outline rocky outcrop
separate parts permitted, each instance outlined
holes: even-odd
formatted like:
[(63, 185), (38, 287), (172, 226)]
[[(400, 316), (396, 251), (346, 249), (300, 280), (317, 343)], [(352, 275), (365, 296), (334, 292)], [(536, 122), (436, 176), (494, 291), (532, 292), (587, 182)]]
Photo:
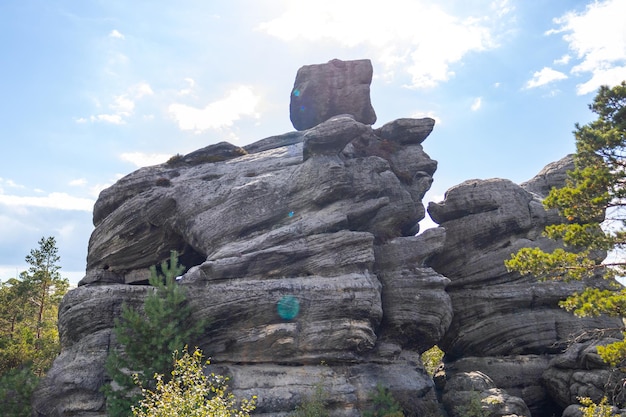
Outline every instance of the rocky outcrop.
[[(34, 396), (35, 415), (42, 417), (104, 417), (106, 413), (102, 385), (108, 380), (103, 368), (109, 351), (117, 346), (112, 329), (124, 303), (139, 308), (152, 288), (146, 285), (150, 269), (176, 250), (187, 269), (177, 283), (186, 290), (195, 321), (209, 323), (197, 340), (190, 341), (212, 359), (212, 371), (230, 376), (229, 386), (238, 397), (258, 396), (257, 416), (286, 416), (321, 384), (327, 397), (331, 416), (356, 417), (370, 407), (377, 384), (385, 386), (400, 403), (407, 416), (462, 416), (473, 404), (488, 416), (550, 417), (558, 414), (581, 394), (598, 400), (610, 372), (595, 354), (594, 345), (607, 342), (587, 331), (599, 327), (621, 327), (621, 323), (607, 318), (579, 319), (558, 308), (558, 302), (586, 283), (542, 282), (507, 271), (503, 261), (520, 248), (534, 245), (548, 251), (558, 245), (542, 236), (544, 226), (562, 221), (555, 212), (543, 209), (542, 200), (552, 187), (563, 183), (571, 158), (549, 165), (538, 176), (520, 186), (504, 179), (470, 180), (449, 189), (443, 202), (429, 204), (429, 214), (441, 226), (417, 235), (425, 211), (421, 200), (431, 185), (437, 165), (421, 147), (435, 125), (432, 119), (399, 119), (372, 130), (375, 117), (369, 101), (370, 61), (336, 62), (304, 68), (299, 72), (292, 96), (292, 119), (298, 131), (266, 138), (242, 148), (223, 142), (132, 173), (102, 192), (94, 208), (94, 231), (89, 242), (86, 274), (78, 287), (65, 295), (58, 314), (62, 351)], [(425, 373), (420, 354), (435, 344), (445, 351), (445, 366), (433, 380)]]
[[(230, 375), (234, 392), (259, 396), (258, 412), (270, 416), (290, 412), (320, 380), (327, 388), (334, 415), (357, 416), (367, 405), (378, 382), (389, 387), (411, 416), (438, 409), (433, 383), (424, 371), (418, 354), (440, 340), (452, 317), (451, 304), (445, 288), (449, 281), (424, 264), (443, 244), (444, 234), (438, 231), (412, 237), (425, 212), (421, 200), (431, 183), (436, 164), (424, 152), (420, 143), (432, 128), (432, 120), (391, 123), (379, 132), (349, 116), (335, 116), (307, 131), (265, 139), (243, 149), (221, 144), (172, 159), (166, 164), (139, 169), (102, 193), (94, 209), (95, 230), (90, 238), (86, 278), (64, 299), (61, 310), (63, 351), (37, 395), (36, 408), (41, 416), (98, 415), (104, 412), (100, 386), (104, 382), (103, 363), (114, 341), (110, 332), (122, 302), (137, 304), (147, 292), (146, 281), (150, 269), (175, 249), (188, 269), (178, 283), (187, 289), (195, 320), (211, 321), (195, 343), (211, 358), (213, 363)], [(299, 308), (295, 317), (281, 317), (277, 308), (286, 296), (296, 301)], [(56, 398), (64, 398), (62, 407)]]
[(443, 394), (443, 402), (450, 417), (464, 417), (468, 415), (479, 415), (517, 417), (530, 416), (530, 411), (521, 398), (509, 395), (506, 391), (496, 387), (491, 378), (480, 371), (458, 372), (446, 382)]
[(343, 61), (335, 59), (325, 64), (309, 65), (301, 67), (297, 73), (295, 82), (291, 93), (290, 110), (290, 116), (293, 126), (299, 131), (309, 129), (337, 115), (344, 114), (352, 115), (356, 120), (364, 124), (370, 125), (376, 122), (376, 115), (370, 100), (370, 85), (372, 80), (373, 70), (370, 60)]
[[(577, 338), (585, 339), (585, 331), (598, 328), (615, 328), (620, 326), (619, 321), (603, 317), (580, 319), (558, 307), (558, 302), (592, 282), (536, 281), (534, 277), (508, 272), (503, 262), (522, 247), (537, 247), (551, 252), (558, 244), (542, 236), (545, 226), (561, 221), (556, 212), (544, 210), (542, 200), (552, 187), (561, 186), (566, 176), (564, 172), (574, 166), (570, 156), (562, 160), (549, 165), (536, 177), (521, 186), (504, 179), (471, 180), (449, 189), (442, 203), (430, 203), (428, 209), (432, 218), (446, 230), (445, 247), (433, 256), (430, 265), (439, 273), (451, 280), (446, 290), (451, 298), (454, 315), (451, 324), (439, 345), (446, 353), (446, 377), (452, 379), (458, 374), (479, 371), (488, 376), (498, 388), (510, 390), (524, 400), (534, 416), (549, 416), (559, 411), (582, 391), (591, 392), (591, 388), (576, 387), (574, 383), (564, 384), (548, 383), (569, 400), (563, 401), (544, 384), (552, 378), (568, 378), (556, 370), (560, 355)], [(578, 375), (585, 374), (587, 382), (598, 379), (591, 376), (594, 371), (575, 366)], [(606, 285), (603, 279), (593, 280), (593, 285), (600, 286)]]

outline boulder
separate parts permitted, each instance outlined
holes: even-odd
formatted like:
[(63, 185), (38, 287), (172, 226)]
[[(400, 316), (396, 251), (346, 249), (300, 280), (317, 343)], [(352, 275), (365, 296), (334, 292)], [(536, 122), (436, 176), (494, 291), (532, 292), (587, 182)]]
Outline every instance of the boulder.
[(443, 405), (450, 417), (463, 417), (469, 415), (506, 416), (531, 417), (530, 411), (522, 399), (509, 394), (504, 390), (497, 388), (491, 378), (479, 371), (457, 373), (450, 379), (446, 383), (442, 398)]
[(384, 140), (397, 141), (404, 144), (410, 143), (417, 144), (421, 144), (431, 133), (435, 124), (435, 120), (431, 118), (414, 119), (412, 118), (401, 118), (385, 124), (381, 127), (375, 130), (375, 133)]
[[(573, 342), (561, 355), (554, 356), (543, 373), (542, 378), (548, 392), (560, 406), (565, 407), (571, 404), (578, 404), (578, 397), (588, 397), (598, 404), (607, 393), (612, 393), (611, 400), (622, 405), (626, 404), (626, 399), (623, 395), (623, 383), (626, 374), (618, 369), (611, 368), (601, 359), (596, 350), (596, 345), (601, 345), (619, 340), (610, 338), (611, 332), (607, 334), (598, 334), (599, 339), (580, 342)], [(614, 337), (620, 335), (616, 332), (612, 332)]]
[(334, 116), (342, 114), (351, 114), (355, 120), (367, 125), (375, 124), (376, 116), (370, 100), (370, 88), (373, 72), (371, 61), (366, 59), (351, 61), (343, 61), (335, 59), (325, 64), (309, 65), (301, 67), (297, 73), (295, 82), (291, 93), (290, 110), (290, 118), (295, 129), (300, 131), (312, 128)]

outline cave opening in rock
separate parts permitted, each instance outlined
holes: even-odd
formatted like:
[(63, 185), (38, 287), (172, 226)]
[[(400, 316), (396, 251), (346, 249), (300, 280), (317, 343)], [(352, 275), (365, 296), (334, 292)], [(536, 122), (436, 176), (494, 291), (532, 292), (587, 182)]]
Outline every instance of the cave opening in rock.
[[(202, 264), (206, 260), (206, 256), (197, 251), (188, 244), (183, 244), (181, 249), (174, 249), (178, 254), (178, 264), (184, 267), (181, 275), (186, 273), (190, 269), (195, 266)], [(164, 275), (162, 270), (161, 263), (170, 259), (168, 258), (164, 258), (158, 262), (155, 266), (157, 274), (162, 276)], [(140, 280), (129, 283), (132, 285), (150, 285), (149, 280)]]

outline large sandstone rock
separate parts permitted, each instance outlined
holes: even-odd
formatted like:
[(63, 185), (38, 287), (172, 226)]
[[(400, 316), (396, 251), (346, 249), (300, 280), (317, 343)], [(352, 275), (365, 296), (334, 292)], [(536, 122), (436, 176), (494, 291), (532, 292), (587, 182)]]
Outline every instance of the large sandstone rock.
[[(566, 177), (565, 172), (573, 167), (571, 156), (548, 166), (536, 177), (520, 186), (503, 179), (471, 180), (449, 189), (443, 202), (429, 204), (429, 214), (447, 231), (443, 249), (434, 254), (429, 264), (434, 270), (450, 279), (447, 291), (451, 298), (453, 317), (451, 324), (439, 345), (446, 353), (447, 378), (454, 378), (455, 374), (480, 371), (495, 381), (498, 388), (511, 389), (524, 400), (535, 416), (550, 416), (564, 407), (581, 392), (591, 392), (598, 371), (575, 367), (564, 372), (556, 364), (561, 354), (575, 339), (584, 340), (589, 329), (620, 327), (620, 321), (604, 317), (580, 319), (558, 307), (559, 301), (591, 284), (600, 287), (608, 285), (602, 278), (586, 282), (536, 281), (534, 277), (506, 271), (504, 264), (511, 254), (523, 247), (537, 247), (550, 252), (559, 245), (541, 235), (546, 225), (562, 222), (556, 212), (543, 209), (542, 200), (552, 187), (562, 186)], [(571, 374), (577, 374), (584, 387), (580, 387), (571, 381)], [(539, 386), (549, 380), (547, 391)], [(556, 361), (554, 365), (547, 365), (552, 357)], [(509, 379), (516, 375), (515, 384)]]
[(522, 399), (511, 395), (504, 390), (497, 388), (492, 379), (483, 373), (478, 371), (459, 372), (447, 381), (442, 398), (444, 406), (450, 417), (464, 417), (468, 415), (474, 415), (518, 417), (531, 417), (530, 411)]
[[(569, 405), (578, 403), (578, 397), (588, 397), (598, 404), (604, 396), (610, 396), (611, 400), (624, 406), (626, 402), (623, 392), (623, 384), (626, 374), (618, 369), (611, 368), (601, 359), (596, 350), (596, 345), (617, 341), (610, 338), (610, 332), (597, 340), (572, 343), (564, 353), (553, 358), (544, 372), (542, 377), (548, 392), (560, 406), (565, 407)], [(618, 332), (613, 332), (613, 336), (619, 336)]]
[[(536, 177), (520, 186), (504, 179), (470, 180), (448, 190), (444, 202), (429, 204), (429, 213), (440, 226), (416, 236), (425, 213), (422, 202), (437, 166), (420, 145), (433, 129), (434, 119), (399, 119), (372, 130), (375, 116), (368, 97), (372, 73), (370, 61), (334, 62), (300, 69), (292, 95), (291, 116), (298, 131), (266, 138), (242, 148), (223, 142), (130, 174), (102, 192), (94, 208), (94, 230), (89, 243), (86, 277), (63, 299), (58, 316), (62, 351), (33, 396), (34, 415), (41, 417), (106, 417), (102, 385), (108, 381), (103, 368), (108, 352), (117, 345), (112, 329), (124, 303), (139, 308), (152, 289), (146, 285), (150, 269), (176, 250), (187, 269), (177, 282), (186, 289), (194, 320), (211, 323), (191, 345), (199, 346), (212, 360), (211, 370), (229, 376), (231, 389), (237, 396), (258, 396), (258, 416), (286, 416), (322, 383), (332, 416), (357, 417), (372, 404), (371, 395), (380, 383), (401, 403), (407, 417), (461, 416), (473, 402), (483, 415), (549, 417), (568, 407), (582, 394), (598, 400), (611, 374), (595, 353), (595, 345), (613, 340), (595, 337), (589, 329), (621, 326), (621, 322), (608, 318), (578, 319), (560, 309), (557, 302), (587, 283), (542, 282), (507, 271), (503, 262), (521, 247), (555, 248), (559, 245), (541, 236), (545, 226), (563, 221), (556, 212), (543, 209), (542, 200), (553, 186), (561, 186), (573, 164), (570, 156), (548, 166)], [(446, 351), (445, 364), (433, 382), (424, 369), (419, 355), (434, 344)], [(289, 315), (282, 310), (289, 303)]]
[(370, 60), (343, 61), (335, 59), (325, 64), (309, 65), (301, 67), (298, 71), (291, 95), (290, 108), (290, 116), (293, 126), (299, 131), (309, 129), (325, 121), (334, 116), (342, 114), (350, 114), (359, 122), (370, 125), (376, 122), (376, 115), (370, 101), (370, 85), (372, 80), (373, 70)]
[[(223, 143), (173, 158), (167, 163), (140, 169), (101, 193), (94, 210), (95, 229), (90, 239), (86, 275), (79, 287), (65, 297), (59, 318), (63, 351), (36, 395), (35, 408), (41, 416), (95, 416), (104, 413), (104, 399), (99, 389), (106, 380), (103, 367), (108, 350), (116, 343), (110, 332), (122, 302), (138, 306), (150, 289), (146, 285), (150, 267), (166, 258), (171, 250), (177, 250), (188, 269), (178, 283), (186, 288), (194, 319), (211, 321), (202, 335), (193, 341), (229, 376), (234, 392), (259, 396), (259, 413), (267, 415), (283, 415), (293, 410), (320, 378), (327, 386), (333, 415), (354, 416), (370, 404), (369, 396), (379, 382), (388, 385), (410, 415), (436, 415), (439, 410), (433, 384), (421, 365), (419, 353), (440, 341), (452, 318), (451, 304), (445, 288), (449, 281), (424, 264), (443, 244), (444, 237), (439, 231), (411, 237), (425, 213), (421, 199), (431, 184), (436, 165), (423, 151), (420, 139), (410, 126), (431, 126), (430, 121), (388, 123), (386, 137), (350, 116), (335, 116), (307, 131), (266, 138), (243, 149)], [(295, 317), (282, 317), (277, 307), (287, 296), (300, 307)]]

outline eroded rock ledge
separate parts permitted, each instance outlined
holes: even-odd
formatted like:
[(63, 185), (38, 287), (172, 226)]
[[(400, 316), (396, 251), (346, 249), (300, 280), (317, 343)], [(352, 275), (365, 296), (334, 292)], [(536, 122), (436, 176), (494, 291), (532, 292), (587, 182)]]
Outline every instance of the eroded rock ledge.
[[(104, 360), (115, 342), (111, 330), (123, 304), (140, 307), (150, 288), (146, 284), (150, 267), (169, 257), (170, 250), (178, 251), (187, 270), (178, 283), (187, 289), (195, 320), (209, 319), (211, 324), (194, 343), (212, 358), (214, 371), (229, 375), (235, 395), (258, 397), (257, 416), (287, 416), (320, 382), (326, 387), (332, 416), (357, 416), (370, 405), (370, 396), (378, 383), (388, 388), (409, 416), (459, 416), (456, 405), (474, 395), (490, 399), (490, 416), (556, 416), (580, 395), (600, 396), (609, 371), (594, 355), (594, 340), (579, 337), (574, 345), (570, 341), (588, 329), (621, 325), (605, 318), (579, 320), (558, 308), (557, 302), (584, 283), (543, 283), (505, 271), (503, 261), (519, 248), (532, 245), (548, 250), (556, 245), (540, 235), (545, 226), (561, 221), (555, 212), (544, 211), (541, 200), (549, 189), (562, 183), (572, 158), (553, 163), (528, 183), (518, 185), (503, 179), (471, 180), (449, 189), (443, 202), (429, 204), (429, 213), (440, 226), (416, 236), (425, 213), (422, 202), (438, 164), (425, 153), (422, 144), (434, 127), (434, 119), (398, 119), (373, 130), (374, 114), (370, 112), (368, 62), (333, 61), (320, 69), (333, 74), (320, 93), (333, 95), (333, 109), (315, 110), (312, 125), (295, 126), (301, 130), (267, 138), (242, 148), (223, 142), (132, 173), (102, 192), (94, 208), (94, 230), (89, 243), (86, 277), (60, 304), (59, 323), (62, 351), (34, 396), (36, 416), (104, 417)], [(445, 368), (432, 380), (425, 371), (419, 354), (436, 344), (446, 350)], [(282, 318), (276, 306), (285, 295), (297, 299), (300, 309), (294, 318)], [(316, 96), (310, 76), (297, 78), (294, 90), (302, 101)], [(367, 98), (342, 102), (339, 96), (352, 97), (367, 91)]]

